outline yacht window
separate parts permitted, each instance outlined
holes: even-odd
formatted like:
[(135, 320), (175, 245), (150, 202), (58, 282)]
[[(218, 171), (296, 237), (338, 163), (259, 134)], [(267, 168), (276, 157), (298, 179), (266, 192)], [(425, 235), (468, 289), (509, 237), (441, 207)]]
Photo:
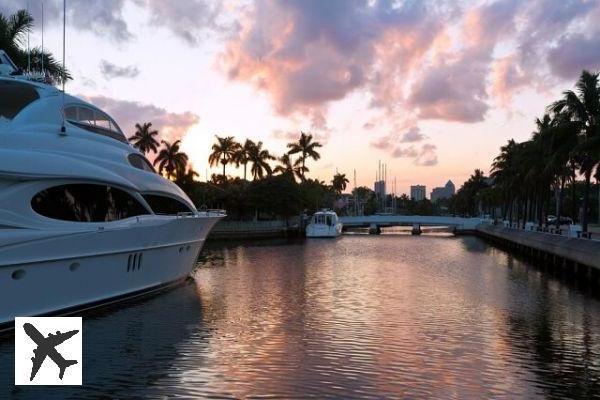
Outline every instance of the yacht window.
[(110, 186), (90, 184), (72, 184), (58, 186), (43, 190), (34, 196), (31, 202), (32, 207), (35, 212), (46, 217), (61, 220), (79, 222), (108, 222), (150, 213), (137, 200), (124, 191)]
[(156, 172), (155, 170), (148, 160), (144, 157), (138, 154), (133, 153), (128, 156), (129, 163), (136, 168), (146, 171), (151, 172)]
[(172, 198), (166, 196), (156, 195), (151, 195), (147, 194), (143, 196), (144, 198), (150, 206), (154, 213), (160, 215), (175, 215), (179, 213), (185, 213), (194, 212), (187, 205), (182, 202)]
[(36, 89), (31, 85), (18, 82), (8, 81), (0, 81), (0, 122), (4, 120), (11, 120), (28, 105), (39, 98), (39, 95)]
[(72, 105), (65, 107), (65, 117), (69, 122), (89, 131), (116, 139), (126, 143), (127, 141), (121, 130), (115, 122), (107, 114), (92, 108), (80, 105)]

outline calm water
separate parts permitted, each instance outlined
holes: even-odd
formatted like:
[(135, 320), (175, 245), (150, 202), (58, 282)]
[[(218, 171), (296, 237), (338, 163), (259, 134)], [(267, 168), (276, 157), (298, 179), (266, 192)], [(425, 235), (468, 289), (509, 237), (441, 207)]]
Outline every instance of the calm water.
[(165, 294), (90, 316), (84, 320), (84, 389), (13, 387), (13, 339), (0, 341), (0, 398), (9, 395), (19, 398), (89, 398), (106, 397), (291, 398), (559, 398), (600, 396), (600, 301), (472, 237), (383, 235), (379, 236), (351, 235), (335, 240), (310, 240), (306, 242), (212, 245), (204, 252), (195, 281)]

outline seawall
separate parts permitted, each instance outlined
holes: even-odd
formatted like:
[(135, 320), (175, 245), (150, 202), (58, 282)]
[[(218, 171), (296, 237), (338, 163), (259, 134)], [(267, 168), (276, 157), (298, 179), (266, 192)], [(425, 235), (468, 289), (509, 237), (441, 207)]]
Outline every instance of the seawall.
[(555, 264), (572, 265), (576, 270), (581, 266), (585, 266), (600, 271), (600, 241), (567, 237), (551, 234), (504, 227), (502, 226), (481, 224), (476, 227), (476, 233), (481, 236), (511, 247), (529, 254), (537, 258), (551, 262)]
[(300, 230), (297, 223), (293, 223), (284, 221), (221, 221), (214, 226), (207, 239), (210, 240), (232, 240), (255, 239), (277, 238), (296, 237), (300, 235)]

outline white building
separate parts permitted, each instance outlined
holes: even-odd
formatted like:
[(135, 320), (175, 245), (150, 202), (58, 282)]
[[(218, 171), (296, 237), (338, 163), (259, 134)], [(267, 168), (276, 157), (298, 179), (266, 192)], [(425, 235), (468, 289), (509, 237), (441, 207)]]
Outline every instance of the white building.
[(414, 185), (410, 187), (410, 196), (412, 200), (419, 201), (424, 200), (426, 197), (426, 186), (424, 185)]

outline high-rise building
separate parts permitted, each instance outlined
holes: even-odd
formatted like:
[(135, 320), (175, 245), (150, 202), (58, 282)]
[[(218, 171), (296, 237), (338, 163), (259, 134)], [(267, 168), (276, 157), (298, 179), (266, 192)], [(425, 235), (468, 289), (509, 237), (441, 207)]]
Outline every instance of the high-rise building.
[(381, 180), (380, 181), (376, 181), (374, 185), (374, 191), (377, 197), (377, 198), (381, 199), (385, 198), (386, 194), (386, 192), (385, 181)]
[(433, 189), (430, 195), (431, 202), (435, 202), (441, 199), (446, 199), (452, 197), (455, 193), (455, 187), (452, 181), (450, 180), (449, 180), (444, 187), (437, 187)]
[(410, 187), (410, 196), (412, 200), (419, 201), (424, 200), (426, 197), (426, 186), (424, 185), (414, 185)]

